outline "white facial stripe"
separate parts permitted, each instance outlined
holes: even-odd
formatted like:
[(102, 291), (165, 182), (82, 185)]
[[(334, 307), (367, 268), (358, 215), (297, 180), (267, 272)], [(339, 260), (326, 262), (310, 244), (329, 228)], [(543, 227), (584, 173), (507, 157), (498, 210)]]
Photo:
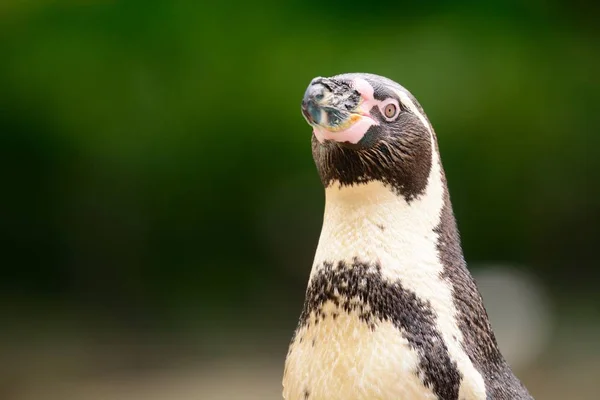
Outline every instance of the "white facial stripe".
[(430, 126), (428, 121), (423, 114), (419, 111), (418, 107), (414, 104), (406, 93), (400, 90), (394, 89), (394, 91), (399, 97), (401, 101), (412, 113), (416, 115), (423, 124), (428, 130), (431, 134)]

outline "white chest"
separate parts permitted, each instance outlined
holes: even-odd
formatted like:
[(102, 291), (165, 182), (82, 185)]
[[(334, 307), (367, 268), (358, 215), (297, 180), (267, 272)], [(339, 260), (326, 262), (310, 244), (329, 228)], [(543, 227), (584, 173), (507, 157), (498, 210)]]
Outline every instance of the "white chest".
[(367, 399), (371, 400), (406, 399), (437, 399), (431, 390), (425, 387), (417, 375), (418, 355), (410, 346), (408, 342), (390, 322), (380, 322), (374, 331), (366, 324), (360, 320), (357, 313), (345, 313), (329, 303), (323, 309), (327, 315), (316, 324), (313, 319), (310, 325), (299, 330), (286, 362), (286, 370), (284, 380), (284, 400), (352, 400)]

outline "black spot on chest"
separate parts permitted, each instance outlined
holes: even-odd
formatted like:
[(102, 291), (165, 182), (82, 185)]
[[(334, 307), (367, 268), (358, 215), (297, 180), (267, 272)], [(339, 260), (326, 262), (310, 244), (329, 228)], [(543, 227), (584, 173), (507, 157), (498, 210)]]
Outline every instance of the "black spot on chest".
[(330, 301), (341, 312), (358, 314), (360, 320), (374, 330), (381, 321), (389, 321), (402, 332), (411, 346), (419, 354), (419, 376), (424, 384), (432, 389), (439, 399), (457, 400), (461, 377), (455, 362), (450, 359), (447, 347), (436, 325), (436, 316), (429, 303), (420, 299), (415, 293), (403, 287), (400, 281), (390, 282), (382, 277), (380, 266), (365, 263), (355, 260), (351, 265), (340, 261), (336, 264), (325, 262), (313, 278), (307, 290), (305, 306), (300, 318), (300, 327), (307, 326), (311, 323), (318, 324), (325, 318), (333, 318), (323, 313), (323, 305)]

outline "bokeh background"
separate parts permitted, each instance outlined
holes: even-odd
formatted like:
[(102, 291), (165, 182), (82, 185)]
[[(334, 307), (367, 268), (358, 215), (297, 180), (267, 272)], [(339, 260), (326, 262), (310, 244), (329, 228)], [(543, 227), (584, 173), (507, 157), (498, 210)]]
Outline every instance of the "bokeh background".
[(437, 131), (466, 255), (482, 291), (503, 351), (533, 394), (540, 399), (596, 399), (600, 385), (600, 255), (600, 31), (598, 5), (580, 0), (381, 2), (296, 0), (203, 2), (178, 0), (1, 0), (0, 13), (0, 398), (8, 400), (280, 399), (283, 362), (300, 310), (322, 216), (323, 194), (310, 153), (310, 130), (299, 113), (303, 90), (314, 76), (360, 71), (384, 74), (409, 88), (421, 102)]

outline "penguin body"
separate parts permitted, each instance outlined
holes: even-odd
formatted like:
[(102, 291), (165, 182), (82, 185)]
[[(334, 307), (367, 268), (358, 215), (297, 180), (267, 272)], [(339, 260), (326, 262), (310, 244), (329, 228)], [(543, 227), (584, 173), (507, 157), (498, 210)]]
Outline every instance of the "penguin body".
[(312, 151), (326, 194), (323, 226), (309, 279), (304, 307), (285, 362), (283, 398), (288, 400), (431, 399), (447, 400), (496, 399), (531, 399), (526, 390), (512, 373), (499, 351), (478, 291), (464, 261), (434, 131), (421, 107), (407, 90), (389, 79), (369, 74), (346, 74), (328, 78), (317, 78), (312, 81), (303, 100), (303, 113), (313, 128)]

